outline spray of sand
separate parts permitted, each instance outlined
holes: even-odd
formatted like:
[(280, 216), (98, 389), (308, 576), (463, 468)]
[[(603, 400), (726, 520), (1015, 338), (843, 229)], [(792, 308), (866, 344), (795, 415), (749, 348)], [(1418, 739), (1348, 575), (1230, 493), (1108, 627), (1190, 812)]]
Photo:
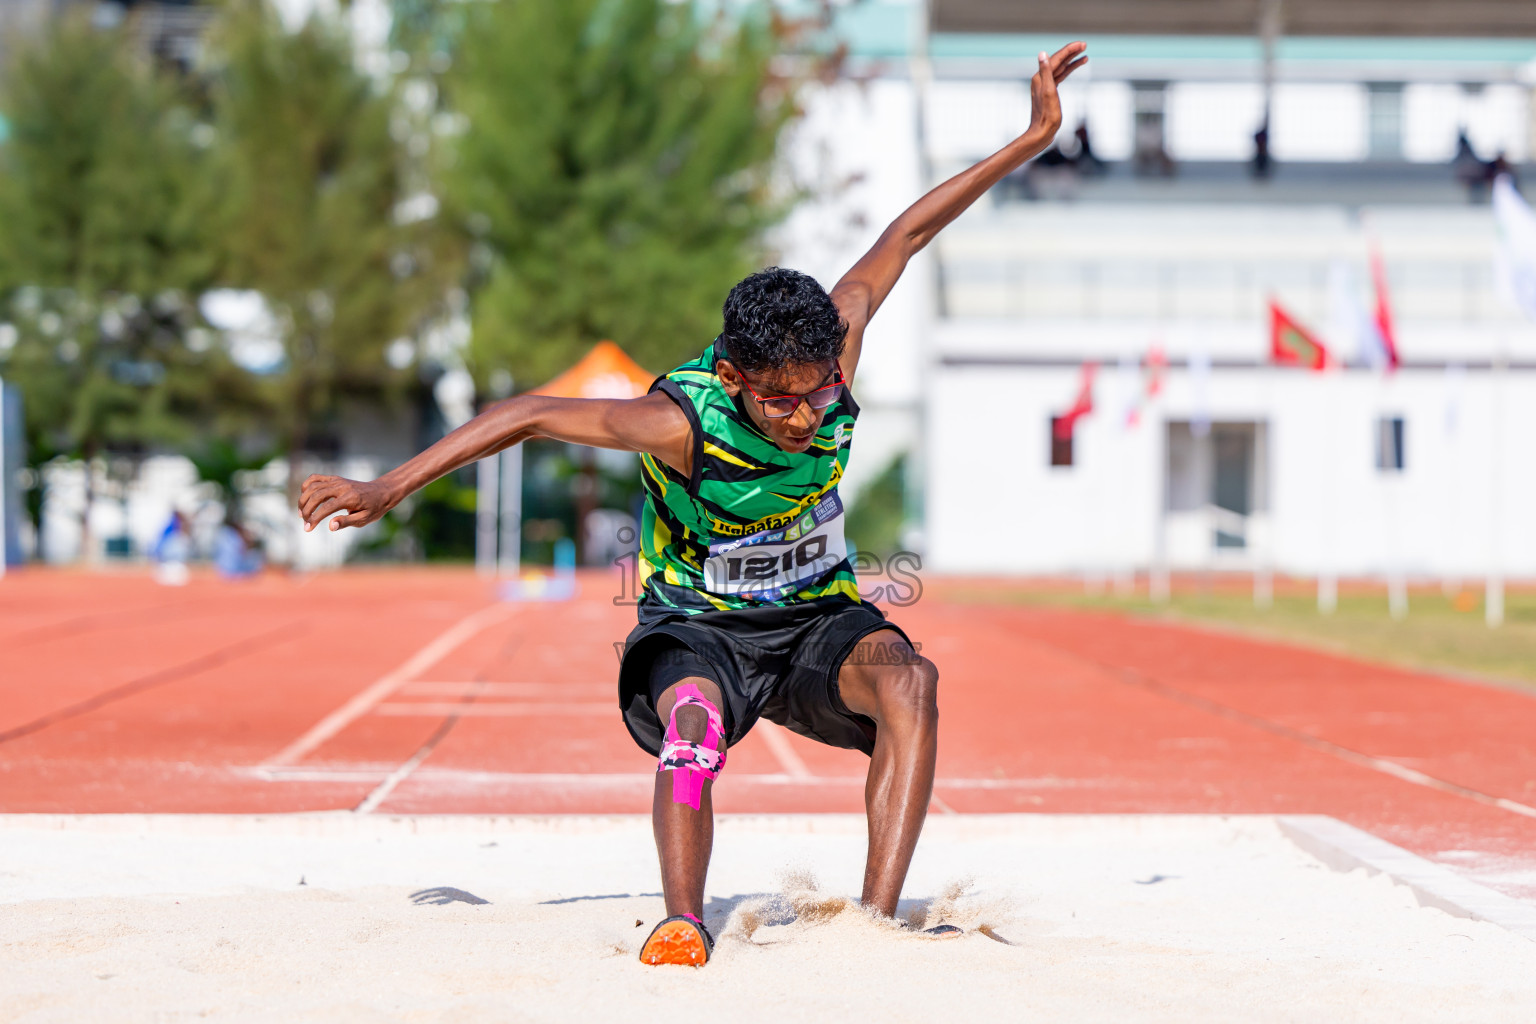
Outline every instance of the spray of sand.
[(812, 872), (801, 867), (782, 874), (778, 893), (741, 902), (730, 914), (721, 936), (750, 943), (762, 941), (764, 928), (772, 928), (785, 939), (805, 929), (820, 927), (835, 922), (867, 932), (921, 937), (922, 930), (940, 924), (952, 924), (1002, 942), (1010, 942), (997, 931), (1015, 918), (1013, 899), (974, 891), (974, 880), (968, 877), (951, 882), (932, 898), (904, 902), (895, 920), (877, 915), (852, 898), (823, 890)]

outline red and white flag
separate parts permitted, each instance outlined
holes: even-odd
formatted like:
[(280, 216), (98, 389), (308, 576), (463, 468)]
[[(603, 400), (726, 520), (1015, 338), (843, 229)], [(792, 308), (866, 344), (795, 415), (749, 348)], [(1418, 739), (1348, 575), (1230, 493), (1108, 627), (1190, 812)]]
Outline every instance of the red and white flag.
[(1077, 420), (1091, 413), (1094, 407), (1093, 396), (1093, 387), (1099, 364), (1089, 361), (1082, 364), (1078, 394), (1071, 407), (1065, 412), (1053, 418), (1052, 427), (1054, 437), (1058, 440), (1065, 441), (1072, 438)]
[(1316, 370), (1322, 370), (1329, 364), (1329, 354), (1326, 348), (1314, 334), (1302, 326), (1280, 306), (1276, 300), (1270, 299), (1271, 323), (1271, 358), (1275, 364), (1304, 366)]
[(1376, 349), (1375, 357), (1370, 360), (1373, 365), (1380, 365), (1390, 372), (1395, 370), (1401, 365), (1395, 334), (1387, 278), (1379, 247), (1373, 243), (1371, 247), (1370, 263), (1376, 302), (1373, 320), (1367, 325), (1366, 342)]

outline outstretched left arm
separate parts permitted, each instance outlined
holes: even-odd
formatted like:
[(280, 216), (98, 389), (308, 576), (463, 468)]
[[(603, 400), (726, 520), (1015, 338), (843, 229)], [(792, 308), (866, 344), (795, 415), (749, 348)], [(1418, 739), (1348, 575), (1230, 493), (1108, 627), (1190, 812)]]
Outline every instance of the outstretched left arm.
[(894, 220), (869, 251), (844, 275), (830, 294), (850, 328), (841, 364), (845, 378), (852, 380), (860, 356), (865, 327), (894, 286), (912, 256), (926, 246), (940, 230), (954, 220), (1003, 177), (1050, 146), (1062, 121), (1057, 85), (1087, 60), (1085, 42), (1072, 42), (1052, 56), (1040, 55), (1040, 69), (1031, 81), (1032, 119), (1026, 132), (998, 152), (933, 189)]

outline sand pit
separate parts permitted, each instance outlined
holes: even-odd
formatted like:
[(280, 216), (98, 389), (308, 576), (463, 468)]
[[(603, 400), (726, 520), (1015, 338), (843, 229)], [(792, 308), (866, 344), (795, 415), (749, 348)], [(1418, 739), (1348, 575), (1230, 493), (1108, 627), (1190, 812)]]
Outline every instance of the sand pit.
[(0, 1021), (478, 1021), (662, 1021), (684, 1011), (737, 1022), (814, 1019), (1167, 1020), (1529, 1021), (1536, 1018), (1536, 941), (1423, 906), (1387, 877), (1333, 872), (1294, 846), (1269, 817), (969, 816), (932, 818), (913, 870), (904, 914), (970, 928), (962, 940), (928, 940), (867, 917), (845, 899), (859, 887), (863, 819), (839, 816), (725, 818), (720, 822), (707, 922), (720, 938), (715, 961), (705, 969), (642, 967), (637, 946), (661, 912), (648, 820), (636, 818), (378, 818), (340, 814), (278, 817), (0, 817)]

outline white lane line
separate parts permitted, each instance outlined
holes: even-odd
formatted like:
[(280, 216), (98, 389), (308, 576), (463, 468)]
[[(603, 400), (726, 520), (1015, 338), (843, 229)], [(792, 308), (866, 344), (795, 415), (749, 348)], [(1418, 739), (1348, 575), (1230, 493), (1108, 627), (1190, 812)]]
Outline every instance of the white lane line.
[(1123, 670), (1125, 678), (1132, 684), (1219, 716), (1250, 725), (1272, 734), (1286, 738), (1353, 764), (1373, 770), (1409, 783), (1503, 809), (1522, 816), (1536, 818), (1536, 808), (1504, 797), (1499, 797), (1437, 777), (1387, 759), (1363, 753), (1311, 734), (1166, 685), (1128, 670)]
[(460, 720), (461, 714), (459, 709), (469, 706), (478, 694), (472, 691), (464, 695), (464, 703), (451, 706), (453, 710), (439, 724), (437, 728), (409, 759), (394, 770), (360, 802), (354, 811), (360, 814), (371, 814), (403, 781), (423, 763)]
[[(423, 767), (411, 774), (416, 780), (464, 788), (479, 786), (506, 785), (521, 787), (555, 786), (562, 787), (596, 787), (631, 785), (650, 791), (654, 783), (654, 772), (642, 771), (631, 773), (512, 773)], [(405, 768), (372, 767), (352, 765), (316, 766), (236, 769), (267, 782), (319, 783), (361, 782), (380, 783)], [(938, 778), (935, 787), (950, 790), (1036, 790), (1062, 788), (1062, 780), (1043, 779)], [(803, 785), (806, 778), (785, 773), (733, 774), (730, 781), (766, 785)], [(817, 776), (817, 783), (863, 787), (867, 781), (865, 776)], [(1104, 784), (1097, 780), (1085, 780), (1077, 785), (1097, 786)]]
[(403, 664), (354, 696), (264, 763), (262, 767), (272, 769), (298, 761), (337, 734), (415, 676), (434, 665), (451, 651), (483, 629), (509, 616), (518, 606), (508, 603), (498, 603), (473, 613), (455, 624), (420, 650)]
[(1321, 815), (1282, 816), (1275, 819), (1284, 835), (1334, 870), (1346, 872), (1363, 867), (1370, 874), (1383, 873), (1413, 891), (1420, 905), (1436, 907), (1456, 916), (1489, 921), (1536, 941), (1536, 905), (1510, 897), (1459, 875), (1451, 870), (1339, 820)]
[(417, 750), (412, 756), (384, 778), (354, 809), (357, 814), (368, 814), (374, 812), (377, 808), (407, 777), (413, 773), (432, 752), (437, 743), (430, 741)]
[(498, 702), (463, 704), (440, 702), (383, 702), (371, 709), (375, 715), (405, 717), (413, 716), (438, 717), (452, 715), (463, 717), (479, 717), (561, 715), (620, 716), (620, 710), (616, 702), (534, 702), (520, 703)]
[(787, 776), (800, 780), (807, 780), (815, 778), (789, 741), (786, 729), (765, 719), (759, 719), (755, 725)]
[(1345, 761), (1403, 781), (1531, 818), (1536, 818), (1536, 807), (1504, 797), (1494, 795), (1434, 776), (1391, 760), (1357, 751), (1296, 728), (1184, 691), (1130, 668), (1115, 666), (1046, 642), (1041, 644), (1068, 658), (1093, 667), (1117, 681), (1232, 721), (1241, 723), (1290, 740)]
[(539, 696), (570, 697), (578, 694), (593, 697), (615, 694), (615, 707), (617, 688), (613, 682), (591, 683), (479, 682), (469, 681), (412, 681), (398, 691), (401, 696), (411, 695), (449, 697), (461, 697), (472, 692), (482, 697), (520, 697)]

